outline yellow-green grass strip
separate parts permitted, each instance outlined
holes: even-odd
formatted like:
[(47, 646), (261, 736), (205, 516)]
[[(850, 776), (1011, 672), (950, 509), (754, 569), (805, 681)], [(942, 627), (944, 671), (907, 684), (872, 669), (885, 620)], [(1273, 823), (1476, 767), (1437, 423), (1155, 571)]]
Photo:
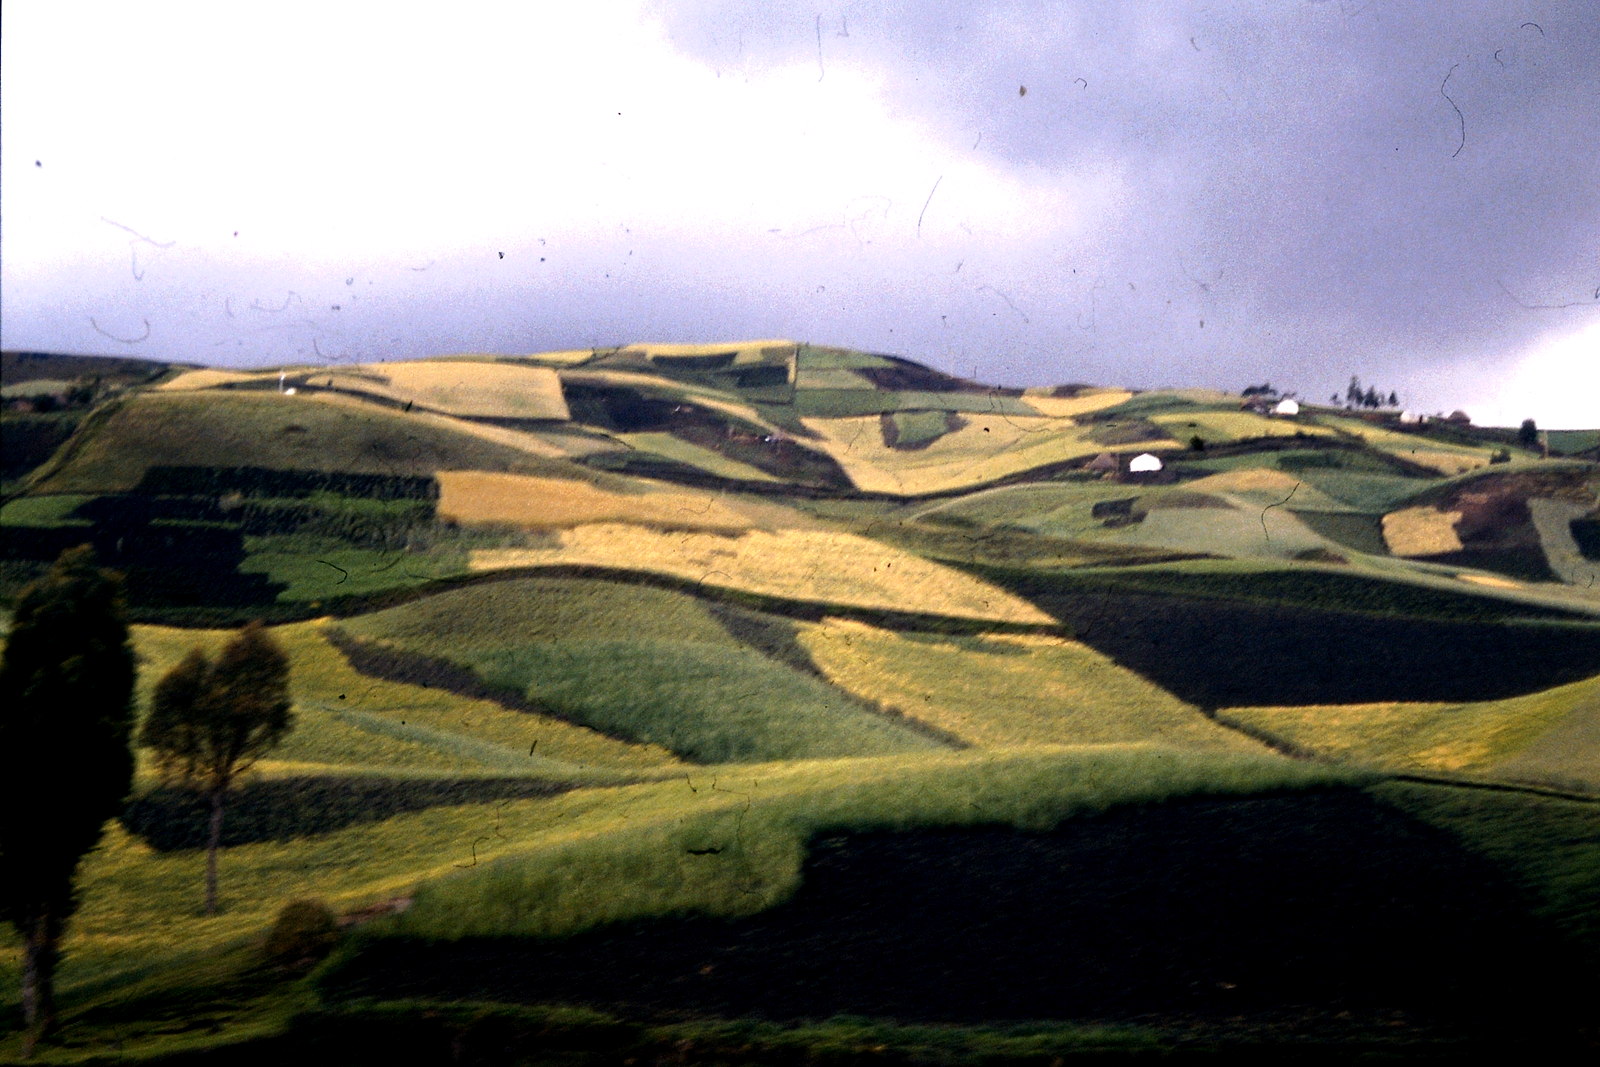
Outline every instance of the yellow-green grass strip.
[[(1600, 676), (1524, 696), (1492, 701), (1460, 703), (1379, 703), (1355, 705), (1232, 708), (1219, 712), (1219, 717), (1329, 759), (1396, 770), (1480, 773), (1494, 775), (1498, 768), (1515, 768), (1519, 777), (1574, 781), (1600, 791)], [(1560, 728), (1570, 743), (1534, 750), (1541, 738)], [(1526, 754), (1543, 752), (1542, 758), (1523, 758)]]
[(1150, 414), (1149, 420), (1165, 429), (1177, 440), (1186, 441), (1195, 434), (1208, 442), (1230, 442), (1253, 438), (1307, 436), (1329, 436), (1334, 432), (1325, 427), (1288, 418), (1272, 418), (1248, 412), (1194, 411)]
[(151, 466), (247, 466), (303, 470), (329, 470), (396, 475), (427, 475), (440, 468), (538, 469), (536, 455), (558, 456), (560, 451), (526, 434), (415, 412), (406, 414), (350, 398), (305, 395), (288, 396), (274, 392), (149, 392), (133, 396), (83, 431), (69, 458), (33, 488), (42, 493), (103, 493), (132, 491)]
[(1260, 746), (1205, 718), (1193, 707), (1079, 642), (1043, 635), (946, 636), (899, 633), (848, 620), (832, 619), (801, 626), (799, 639), (823, 673), (836, 684), (887, 708), (893, 708), (975, 745), (998, 747), (1032, 744), (1098, 744), (1157, 740), (1173, 746), (1218, 751), (1253, 751)]

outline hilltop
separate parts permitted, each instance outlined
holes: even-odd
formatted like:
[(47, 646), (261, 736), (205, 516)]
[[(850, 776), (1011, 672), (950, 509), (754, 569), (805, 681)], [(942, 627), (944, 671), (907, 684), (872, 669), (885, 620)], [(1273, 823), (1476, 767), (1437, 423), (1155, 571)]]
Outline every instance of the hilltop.
[[(70, 1033), (90, 1053), (115, 1038), (134, 1059), (181, 1052), (384, 1059), (407, 1049), (559, 1050), (581, 1063), (677, 1054), (693, 1063), (808, 1058), (1013, 1062), (1189, 1050), (1276, 1055), (1307, 1039), (1329, 1050), (1451, 1058), (1488, 1041), (1566, 1049), (1593, 1038), (1580, 1021), (1600, 951), (1600, 429), (1553, 432), (1530, 448), (1516, 431), (1211, 391), (990, 387), (893, 356), (780, 340), (237, 370), (73, 357), (6, 355), (0, 592), (8, 601), (64, 547), (87, 542), (126, 577), (145, 691), (194, 644), (215, 649), (232, 626), (264, 618), (292, 657), (298, 726), (231, 808), (220, 920), (193, 915), (199, 808), (147, 772), (86, 869), (62, 978)], [(255, 946), (285, 900), (321, 897), (351, 923), (335, 954), (311, 973), (261, 970)]]

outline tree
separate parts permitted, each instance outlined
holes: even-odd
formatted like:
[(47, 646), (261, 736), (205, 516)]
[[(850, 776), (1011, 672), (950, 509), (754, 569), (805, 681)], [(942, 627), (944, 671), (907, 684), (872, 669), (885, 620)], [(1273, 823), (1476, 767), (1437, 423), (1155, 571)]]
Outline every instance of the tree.
[(287, 657), (258, 621), (244, 627), (221, 651), (213, 663), (197, 647), (160, 679), (152, 695), (150, 711), (139, 739), (141, 744), (154, 749), (162, 775), (201, 790), (210, 807), (204, 908), (207, 916), (217, 913), (217, 856), (221, 841), (226, 795), (238, 778), (281, 741), (293, 726)]
[(1390, 408), (1397, 408), (1400, 402), (1397, 393), (1391, 389), (1387, 399), (1387, 403)]
[(1539, 432), (1535, 420), (1529, 418), (1522, 421), (1518, 431), (1518, 443), (1528, 449), (1535, 449), (1539, 447)]
[(135, 656), (129, 641), (120, 576), (97, 567), (92, 548), (82, 546), (64, 552), (45, 576), (22, 590), (0, 665), (0, 915), (13, 924), (24, 941), (22, 998), (29, 1050), (57, 1027), (53, 980), (61, 938), (78, 902), (74, 883), (82, 856), (97, 844), (105, 822), (119, 812), (131, 788), (134, 765), (130, 744), (134, 721)]

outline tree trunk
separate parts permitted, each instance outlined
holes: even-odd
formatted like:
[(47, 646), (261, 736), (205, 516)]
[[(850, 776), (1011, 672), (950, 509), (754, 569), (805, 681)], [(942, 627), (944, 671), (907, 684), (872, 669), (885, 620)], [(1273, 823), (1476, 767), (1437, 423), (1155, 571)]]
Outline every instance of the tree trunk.
[(25, 947), (22, 974), (22, 1004), (24, 1012), (25, 1030), (23, 1041), (24, 1054), (30, 1056), (38, 1042), (52, 1033), (58, 1027), (53, 984), (55, 966), (59, 956), (60, 924), (46, 907), (26, 921), (24, 933)]
[(224, 807), (224, 789), (213, 789), (210, 793), (210, 812), (205, 891), (205, 915), (212, 916), (217, 915), (217, 861), (223, 827)]

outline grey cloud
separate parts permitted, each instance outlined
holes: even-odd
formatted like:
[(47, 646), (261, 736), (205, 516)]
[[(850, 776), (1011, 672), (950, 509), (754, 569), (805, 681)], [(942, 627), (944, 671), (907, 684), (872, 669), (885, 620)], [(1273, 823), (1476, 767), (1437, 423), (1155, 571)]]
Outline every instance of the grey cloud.
[[(1600, 21), (1578, 4), (1409, 4), (1343, 1), (1220, 8), (1211, 4), (1111, 5), (1028, 2), (945, 4), (914, 8), (868, 3), (742, 5), (729, 2), (671, 5), (663, 11), (676, 46), (728, 75), (777, 61), (858, 66), (880, 73), (894, 104), (948, 142), (1012, 166), (1075, 169), (1111, 161), (1128, 175), (1137, 208), (1094, 256), (1069, 257), (1105, 286), (1095, 294), (1095, 346), (1043, 316), (1033, 339), (1056, 330), (1059, 351), (1145, 365), (1177, 354), (1245, 364), (1270, 359), (1314, 375), (1325, 361), (1405, 372), (1451, 356), (1473, 358), (1529, 343), (1561, 322), (1594, 314), (1600, 274)], [(1056, 282), (1068, 293), (1083, 286), (1064, 273)]]

